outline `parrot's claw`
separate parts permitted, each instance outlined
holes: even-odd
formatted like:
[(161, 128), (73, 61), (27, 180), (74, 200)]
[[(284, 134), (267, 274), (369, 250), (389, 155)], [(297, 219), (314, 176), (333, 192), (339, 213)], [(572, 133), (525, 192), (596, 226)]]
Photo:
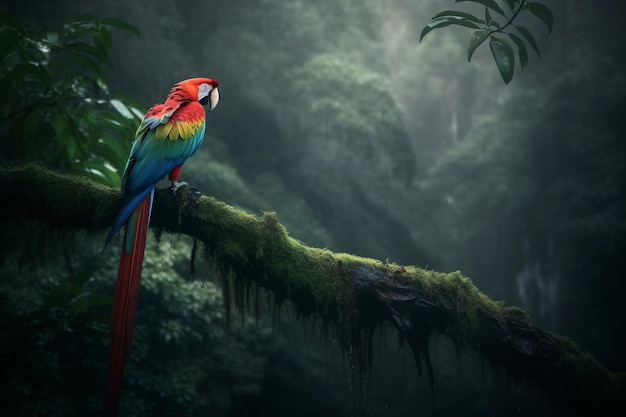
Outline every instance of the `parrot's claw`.
[(194, 198), (197, 198), (201, 196), (201, 193), (199, 189), (197, 188), (192, 186), (188, 186), (189, 190), (189, 194), (190, 192)]
[(178, 190), (178, 189), (184, 186), (188, 186), (188, 183), (186, 182), (182, 182), (172, 181), (171, 184), (172, 184), (171, 189), (175, 195)]
[(189, 198), (192, 200), (197, 202), (202, 194), (196, 187), (189, 186), (187, 182), (172, 182), (172, 186), (171, 188), (172, 192), (176, 195), (181, 195), (177, 194), (178, 190), (184, 186), (186, 188), (182, 193), (183, 198)]

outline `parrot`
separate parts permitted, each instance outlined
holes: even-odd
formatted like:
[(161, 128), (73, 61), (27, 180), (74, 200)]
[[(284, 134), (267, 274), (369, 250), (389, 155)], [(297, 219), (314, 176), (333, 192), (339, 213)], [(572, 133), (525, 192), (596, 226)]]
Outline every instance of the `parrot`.
[(122, 206), (106, 238), (105, 249), (115, 234), (125, 225), (125, 230), (113, 299), (110, 325), (111, 345), (104, 405), (104, 417), (117, 417), (120, 399), (125, 360), (131, 346), (133, 327), (139, 290), (146, 238), (150, 220), (155, 186), (167, 174), (174, 193), (187, 182), (178, 182), (183, 163), (196, 152), (203, 140), (206, 123), (204, 105), (211, 112), (219, 102), (218, 82), (210, 78), (191, 78), (175, 84), (162, 104), (156, 104), (148, 110), (138, 128), (122, 178)]

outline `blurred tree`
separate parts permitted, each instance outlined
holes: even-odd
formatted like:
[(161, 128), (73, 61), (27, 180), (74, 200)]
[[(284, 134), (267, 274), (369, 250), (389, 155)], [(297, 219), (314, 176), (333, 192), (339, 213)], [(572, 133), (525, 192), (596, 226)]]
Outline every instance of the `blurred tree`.
[(0, 416), (57, 416), (78, 414), (87, 411), (86, 403), (77, 404), (79, 399), (83, 401), (92, 395), (98, 381), (96, 377), (99, 371), (92, 366), (99, 362), (96, 347), (105, 341), (107, 333), (108, 315), (100, 308), (111, 303), (110, 297), (99, 293), (90, 283), (91, 273), (87, 270), (76, 272), (64, 270), (63, 261), (37, 274), (32, 270), (19, 272), (13, 263), (10, 267), (4, 262), (0, 279), (0, 286), (3, 295), (0, 311), (0, 361), (2, 369), (0, 373), (0, 399), (3, 404)]
[[(183, 280), (188, 275), (190, 243), (178, 237), (164, 235), (159, 243), (150, 240), (148, 250), (153, 256), (146, 258), (133, 349), (126, 374), (121, 407), (121, 415), (132, 416), (159, 413), (170, 415), (181, 413), (192, 416), (204, 415), (209, 407), (215, 415), (228, 416), (235, 400), (244, 401), (259, 394), (266, 369), (265, 364), (270, 355), (279, 355), (284, 346), (274, 342), (267, 323), (248, 323), (232, 328), (230, 338), (225, 335), (221, 290), (212, 282)], [(20, 270), (12, 257), (3, 263), (0, 283), (3, 299), (0, 315), (0, 331), (3, 336), (0, 343), (0, 398), (4, 406), (0, 412), (1, 416), (45, 416), (100, 415), (108, 349), (108, 308), (112, 298), (101, 294), (111, 294), (113, 281), (110, 272), (115, 269), (118, 259), (117, 253), (110, 250), (105, 258), (79, 238), (76, 242), (70, 238), (49, 251), (45, 268)], [(71, 244), (82, 244), (83, 251), (71, 251)]]
[[(606, 304), (618, 306), (623, 282), (611, 278), (619, 275), (619, 253), (626, 248), (626, 241), (620, 237), (626, 215), (626, 176), (623, 162), (626, 158), (618, 120), (618, 110), (626, 105), (626, 80), (616, 69), (620, 65), (597, 58), (595, 67), (580, 67), (556, 79), (543, 95), (530, 91), (511, 100), (497, 117), (486, 119), (471, 132), (465, 142), (445, 155), (421, 184), (420, 193), (424, 199), (420, 211), (436, 222), (419, 226), (425, 238), (442, 245), (437, 251), (445, 254), (443, 268), (461, 268), (476, 277), (479, 285), (494, 285), (494, 294), (527, 308), (549, 328), (562, 328), (597, 352), (602, 352), (605, 361), (617, 367), (625, 366), (620, 353), (626, 346), (624, 336), (610, 329), (626, 318), (619, 309), (606, 308)], [(569, 316), (559, 312), (577, 310), (584, 314)], [(447, 239), (438, 240), (433, 237), (443, 233)]]

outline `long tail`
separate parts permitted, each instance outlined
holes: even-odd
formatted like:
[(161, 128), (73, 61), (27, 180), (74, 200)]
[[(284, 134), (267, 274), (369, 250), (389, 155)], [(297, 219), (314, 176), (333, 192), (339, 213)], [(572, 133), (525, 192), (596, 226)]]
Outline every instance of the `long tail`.
[(106, 388), (104, 408), (104, 417), (117, 417), (126, 356), (131, 347), (133, 327), (139, 290), (146, 238), (151, 212), (154, 190), (140, 204), (127, 221), (123, 247), (122, 248), (112, 307), (110, 330), (112, 339), (111, 349)]

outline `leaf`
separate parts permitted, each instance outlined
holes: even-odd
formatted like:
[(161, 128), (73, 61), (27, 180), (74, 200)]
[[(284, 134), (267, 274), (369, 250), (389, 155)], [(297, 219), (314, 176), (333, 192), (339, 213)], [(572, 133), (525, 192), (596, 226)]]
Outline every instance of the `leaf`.
[(110, 170), (106, 168), (106, 164), (102, 161), (94, 162), (96, 161), (89, 161), (82, 164), (81, 169), (81, 174), (86, 175), (96, 181), (113, 187), (119, 187), (121, 183), (121, 177), (119, 172), (115, 172)]
[(111, 106), (123, 117), (127, 118), (128, 119), (133, 119), (133, 115), (127, 106), (121, 101), (116, 99), (111, 99), (110, 102)]
[(470, 41), (467, 53), (467, 58), (468, 62), (470, 62), (474, 52), (493, 32), (490, 30), (480, 30), (474, 32)]
[(80, 16), (74, 19), (71, 23), (81, 25), (90, 26), (95, 24), (95, 19), (94, 15), (88, 13)]
[(435, 29), (451, 25), (458, 25), (467, 27), (475, 29), (479, 29), (485, 26), (481, 22), (481, 24), (459, 17), (448, 16), (435, 19), (428, 24), (422, 31), (420, 35), (420, 43), (426, 34)]
[(58, 43), (59, 39), (59, 34), (56, 32), (51, 31), (46, 34), (46, 38), (47, 42), (51, 45), (55, 45)]
[(129, 131), (128, 127), (117, 119), (119, 115), (107, 112), (99, 112), (102, 114), (98, 114), (98, 120), (103, 131), (107, 131), (111, 133), (115, 133), (118, 135), (128, 135)]
[(548, 26), (549, 34), (552, 30), (553, 26), (553, 19), (554, 21), (553, 15), (549, 7), (541, 3), (535, 2), (529, 2), (525, 4), (524, 9), (526, 9), (542, 21)]
[(112, 297), (107, 295), (96, 293), (87, 293), (79, 298), (85, 301), (87, 306), (104, 306), (111, 305), (112, 301)]
[(72, 47), (75, 51), (79, 51), (86, 56), (90, 56), (95, 58), (96, 62), (105, 62), (109, 59), (105, 48), (98, 36), (93, 36), (92, 38), (93, 44), (81, 41), (73, 44)]
[(473, 2), (481, 4), (491, 9), (497, 13), (503, 16), (505, 16), (504, 12), (496, 2), (495, 0), (456, 0), (455, 3), (464, 2)]
[(89, 280), (93, 275), (92, 271), (88, 270), (83, 270), (74, 275), (71, 280), (72, 285), (77, 286), (81, 286)]
[(490, 47), (496, 64), (505, 84), (508, 84), (512, 79), (514, 71), (515, 61), (514, 53), (509, 43), (505, 39), (492, 36), (490, 42)]
[(111, 54), (112, 48), (112, 39), (109, 31), (105, 27), (101, 27), (100, 30), (100, 38), (105, 49), (105, 50), (107, 56)]
[(520, 58), (520, 63), (523, 70), (526, 66), (528, 62), (528, 53), (525, 45), (521, 38), (516, 35), (513, 33), (507, 33), (507, 34), (514, 42), (517, 45), (518, 49), (518, 54)]
[(86, 14), (75, 19), (68, 25), (65, 25), (65, 27), (69, 32), (79, 36), (86, 36), (93, 35), (95, 31), (97, 31), (99, 24), (94, 16), (90, 14)]
[(84, 102), (79, 105), (78, 110), (75, 115), (75, 118), (83, 122), (88, 122), (93, 123), (94, 106), (90, 103)]
[(41, 106), (28, 111), (23, 120), (21, 128), (22, 128), (26, 138), (32, 135), (36, 134), (37, 130), (44, 124), (46, 117), (47, 107)]
[(67, 146), (68, 142), (72, 142), (68, 138), (67, 133), (69, 129), (66, 121), (59, 111), (54, 111), (51, 115), (51, 122), (55, 132), (56, 137), (56, 141), (59, 146), (63, 147)]
[(512, 12), (515, 8), (516, 4), (516, 0), (505, 0), (505, 2)]
[(540, 53), (538, 46), (531, 32), (526, 28), (522, 26), (519, 26), (513, 25), (528, 42), (534, 50), (538, 56), (540, 60), (542, 59)]
[(494, 31), (498, 31), (501, 27), (501, 25), (495, 20), (494, 20), (489, 11), (489, 8), (485, 7), (485, 18), (487, 22), (488, 27), (489, 27), (496, 30), (492, 30)]
[(487, 23), (487, 25), (492, 24), (490, 23), (494, 20), (493, 19), (489, 11), (489, 8), (485, 7), (485, 20)]
[[(125, 103), (127, 106), (132, 107), (138, 107), (138, 108), (142, 107), (142, 105), (139, 101), (127, 94), (121, 93), (116, 93), (114, 97), (114, 98), (119, 100)], [(141, 114), (140, 118), (143, 118), (145, 112), (144, 110)]]
[(76, 158), (76, 155), (79, 148), (78, 146), (78, 142), (72, 138), (72, 140), (68, 140), (66, 143), (66, 152), (67, 160), (72, 161)]
[(145, 111), (142, 111), (136, 107), (130, 107), (131, 112), (133, 113), (138, 120), (142, 120), (144, 116)]
[[(124, 163), (128, 157), (129, 150), (122, 146), (119, 140), (107, 134), (103, 134), (98, 141), (102, 146), (106, 148), (108, 154), (114, 156), (114, 159), (117, 159)], [(109, 161), (112, 163), (115, 161)]]
[[(101, 78), (105, 78), (105, 75), (101, 68), (95, 60), (91, 57), (80, 54), (70, 50), (67, 51), (67, 56), (77, 63), (80, 63), (89, 68), (91, 75)], [(73, 68), (74, 72), (76, 70)]]
[(141, 36), (140, 32), (138, 28), (130, 24), (120, 20), (113, 18), (105, 18), (102, 20), (102, 24), (108, 26), (115, 27), (132, 33), (139, 37)]
[(66, 305), (68, 300), (72, 294), (72, 290), (70, 286), (62, 284), (60, 284), (51, 289), (49, 293), (45, 296), (44, 303), (44, 307), (62, 306)]
[(484, 21), (473, 15), (468, 13), (459, 11), (451, 10), (447, 10), (439, 13), (435, 16), (434, 15), (433, 20), (437, 19), (441, 17), (455, 17), (464, 18), (464, 19), (478, 23), (485, 24), (485, 21)]
[(82, 313), (86, 311), (88, 307), (88, 303), (85, 299), (83, 295), (79, 295), (79, 296), (75, 298), (71, 304), (71, 305), (70, 309), (74, 316), (75, 315)]

